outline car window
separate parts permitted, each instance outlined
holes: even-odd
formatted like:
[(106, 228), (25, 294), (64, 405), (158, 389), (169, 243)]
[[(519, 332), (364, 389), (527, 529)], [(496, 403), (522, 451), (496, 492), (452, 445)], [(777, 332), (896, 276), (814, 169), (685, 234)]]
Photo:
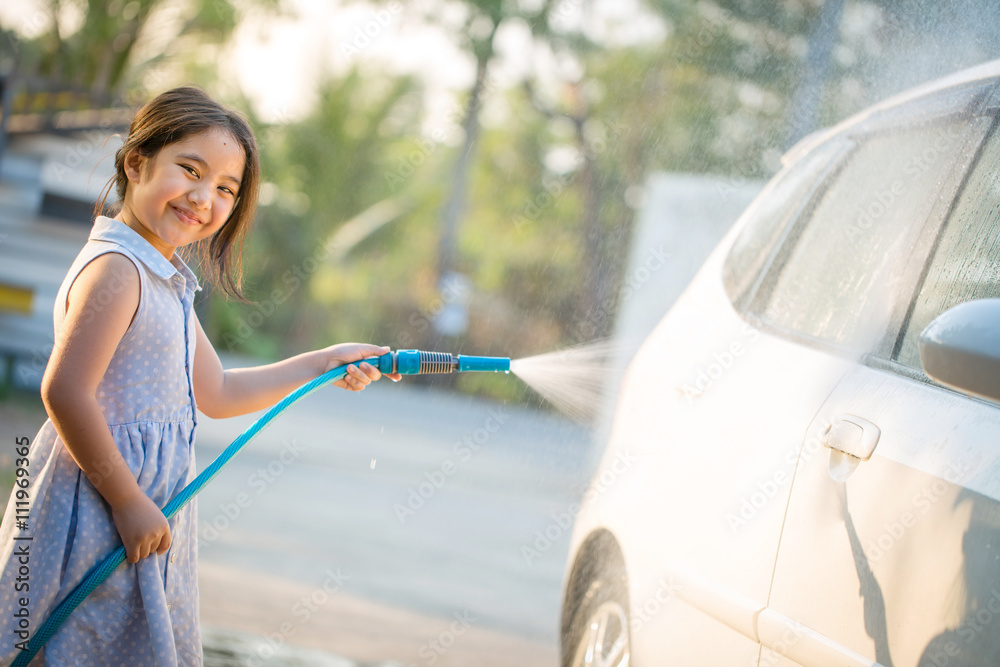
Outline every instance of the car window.
[(926, 278), (915, 300), (911, 314), (903, 331), (896, 360), (913, 368), (921, 369), (917, 343), (918, 335), (939, 314), (951, 307), (975, 299), (1000, 297), (1000, 132), (995, 131), (984, 147), (942, 231), (939, 243), (926, 273)]
[(723, 271), (725, 288), (734, 305), (739, 308), (760, 274), (773, 250), (780, 245), (780, 236), (808, 200), (812, 191), (817, 185), (836, 157), (846, 151), (847, 141), (836, 139), (824, 143), (809, 152), (806, 156), (783, 169), (754, 200), (743, 215), (746, 219), (743, 229), (735, 241), (727, 257)]
[(931, 243), (920, 236), (936, 201), (939, 189), (966, 144), (968, 117), (956, 117), (940, 122), (859, 138), (859, 145), (825, 191), (818, 199), (810, 215), (804, 219), (768, 278), (770, 285), (754, 303), (762, 320), (771, 326), (848, 349), (872, 353), (884, 338), (890, 319), (898, 303), (909, 298), (905, 276), (911, 275), (913, 262), (921, 267)]

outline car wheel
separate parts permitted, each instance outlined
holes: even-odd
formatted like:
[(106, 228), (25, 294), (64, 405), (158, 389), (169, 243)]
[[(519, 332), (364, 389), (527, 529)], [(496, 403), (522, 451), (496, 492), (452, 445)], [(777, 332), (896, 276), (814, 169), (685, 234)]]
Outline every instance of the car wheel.
[(571, 623), (569, 635), (564, 638), (563, 664), (569, 667), (625, 667), (630, 664), (631, 653), (629, 625), (627, 582), (624, 564), (616, 559), (610, 563), (606, 564), (591, 580)]

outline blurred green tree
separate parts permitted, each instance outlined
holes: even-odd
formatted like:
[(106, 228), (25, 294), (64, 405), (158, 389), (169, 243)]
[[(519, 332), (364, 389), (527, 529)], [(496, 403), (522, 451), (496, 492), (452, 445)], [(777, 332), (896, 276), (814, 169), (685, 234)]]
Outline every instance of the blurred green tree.
[[(102, 106), (125, 99), (146, 81), (153, 90), (162, 88), (162, 66), (169, 63), (182, 69), (194, 69), (196, 62), (192, 55), (224, 44), (231, 36), (239, 21), (239, 12), (233, 0), (189, 0), (180, 3), (169, 0), (45, 0), (43, 12), (49, 19), (47, 29), (28, 43), (14, 45), (21, 77), (45, 79), (53, 86), (88, 91), (88, 106)], [(249, 6), (275, 12), (281, 11), (281, 0), (253, 0)]]
[[(391, 174), (401, 146), (411, 146), (421, 108), (419, 90), (412, 78), (372, 77), (355, 68), (339, 78), (329, 74), (320, 82), (316, 106), (304, 119), (272, 127), (259, 123), (265, 181), (258, 218), (249, 240), (247, 281), (254, 306), (245, 306), (216, 299), (211, 310), (213, 333), (226, 349), (270, 357), (287, 355), (346, 338), (370, 340), (390, 304), (380, 302), (373, 290), (381, 269), (397, 277), (403, 268), (413, 270), (416, 259), (406, 257), (404, 237), (395, 229), (374, 230), (402, 215), (410, 205), (395, 195)], [(349, 220), (354, 224), (349, 248), (337, 234)], [(375, 226), (359, 222), (359, 214), (382, 216)], [(350, 252), (365, 253), (364, 266), (355, 266)], [(377, 245), (365, 242), (370, 232), (382, 242)], [(389, 256), (403, 264), (394, 268), (393, 263), (378, 260)]]
[[(557, 3), (553, 0), (545, 0), (539, 3), (522, 0), (443, 0), (426, 12), (425, 19), (428, 23), (442, 25), (451, 32), (461, 49), (471, 55), (474, 61), (474, 80), (467, 94), (461, 120), (463, 141), (452, 168), (449, 188), (440, 213), (440, 235), (437, 247), (437, 261), (436, 265), (438, 280), (456, 270), (466, 271), (457, 257), (458, 237), (467, 204), (470, 174), (480, 131), (480, 113), (484, 96), (496, 88), (496, 82), (490, 79), (489, 68), (496, 55), (496, 37), (503, 24), (519, 21), (527, 23), (535, 40), (544, 40), (554, 35), (550, 20)], [(456, 14), (447, 10), (454, 7), (459, 7), (460, 23), (450, 25), (445, 18)]]

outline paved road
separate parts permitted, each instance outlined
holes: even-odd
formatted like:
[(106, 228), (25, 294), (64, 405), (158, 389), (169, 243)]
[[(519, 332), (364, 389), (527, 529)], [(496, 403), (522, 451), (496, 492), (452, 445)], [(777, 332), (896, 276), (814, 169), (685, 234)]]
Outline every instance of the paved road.
[[(591, 432), (570, 421), (523, 407), (512, 407), (432, 390), (405, 382), (382, 381), (355, 395), (329, 387), (299, 402), (261, 434), (199, 496), (200, 540), (204, 592), (212, 599), (202, 612), (206, 626), (227, 625), (229, 618), (217, 598), (238, 598), (231, 576), (246, 576), (247, 586), (266, 575), (271, 590), (301, 590), (304, 596), (278, 601), (274, 594), (260, 593), (261, 617), (279, 626), (273, 607), (281, 604), (293, 631), (271, 635), (295, 644), (298, 624), (310, 620), (300, 602), (313, 594), (316, 605), (371, 603), (373, 622), (398, 610), (398, 627), (417, 627), (416, 617), (427, 621), (423, 639), (418, 631), (406, 649), (424, 664), (442, 664), (430, 642), (467, 626), (483, 636), (508, 638), (510, 644), (543, 647), (551, 659), (556, 644), (560, 594), (569, 533), (565, 513), (581, 494), (589, 476)], [(249, 417), (217, 421), (201, 418), (198, 443), (199, 468), (205, 466), (254, 419)], [(359, 647), (360, 628), (353, 638), (330, 639), (330, 651), (370, 660), (374, 657), (406, 661), (406, 655), (378, 655), (378, 646)], [(239, 610), (252, 618), (254, 600), (244, 600)], [(394, 644), (384, 634), (372, 633), (371, 643)], [(240, 627), (264, 633), (248, 621)], [(553, 543), (538, 539), (547, 529)], [(229, 572), (228, 590), (221, 580)]]

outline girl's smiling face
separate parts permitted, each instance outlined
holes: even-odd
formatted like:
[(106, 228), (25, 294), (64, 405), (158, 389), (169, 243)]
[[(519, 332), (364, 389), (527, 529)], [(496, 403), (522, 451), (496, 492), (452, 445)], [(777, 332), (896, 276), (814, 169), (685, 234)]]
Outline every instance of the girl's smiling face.
[(239, 143), (227, 130), (213, 128), (165, 146), (152, 158), (144, 157), (133, 151), (124, 161), (124, 170), (129, 182), (124, 205), (116, 217), (145, 238), (169, 260), (177, 248), (209, 237), (221, 228), (234, 209), (245, 164), (245, 156)]

